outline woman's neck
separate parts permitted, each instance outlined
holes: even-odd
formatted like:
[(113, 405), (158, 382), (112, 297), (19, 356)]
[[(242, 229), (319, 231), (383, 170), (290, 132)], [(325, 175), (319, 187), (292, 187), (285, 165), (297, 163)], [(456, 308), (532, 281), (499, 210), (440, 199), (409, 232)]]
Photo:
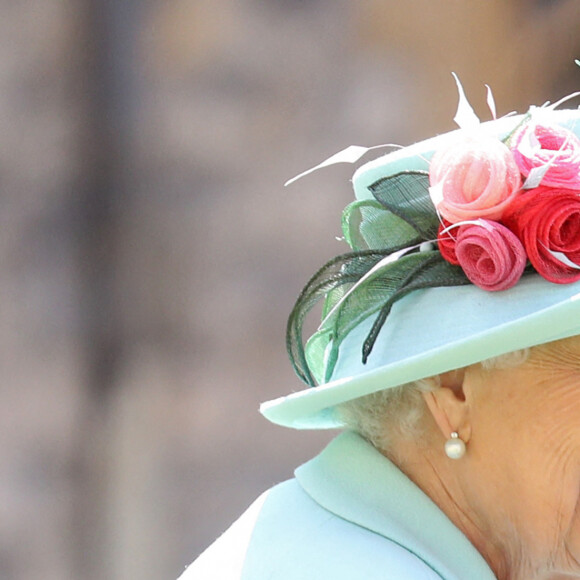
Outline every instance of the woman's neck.
[[(480, 486), (470, 485), (468, 471), (456, 462), (448, 459), (442, 451), (436, 452), (430, 448), (409, 440), (395, 443), (395, 452), (387, 454), (415, 484), (423, 490), (469, 540), (487, 562), (498, 580), (569, 580), (569, 577), (558, 575), (546, 575), (538, 572), (527, 558), (518, 533), (513, 527), (507, 514), (496, 505), (488, 506), (493, 500), (485, 497), (471, 497), (470, 491)], [(414, 458), (413, 460), (405, 459), (397, 461), (398, 458)], [(502, 516), (494, 516), (496, 512)]]

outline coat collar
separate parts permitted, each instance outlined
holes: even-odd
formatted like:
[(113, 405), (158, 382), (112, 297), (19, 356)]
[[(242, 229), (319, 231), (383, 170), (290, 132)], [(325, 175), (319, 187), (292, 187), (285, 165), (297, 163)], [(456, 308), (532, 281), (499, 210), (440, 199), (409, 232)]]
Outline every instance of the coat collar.
[(338, 516), (390, 539), (416, 555), (443, 578), (451, 580), (496, 580), (489, 566), (465, 536), (452, 523), (430, 498), (425, 494), (392, 463), (361, 437), (351, 432), (340, 435), (318, 456), (296, 470), (296, 478), (305, 491), (321, 506)]

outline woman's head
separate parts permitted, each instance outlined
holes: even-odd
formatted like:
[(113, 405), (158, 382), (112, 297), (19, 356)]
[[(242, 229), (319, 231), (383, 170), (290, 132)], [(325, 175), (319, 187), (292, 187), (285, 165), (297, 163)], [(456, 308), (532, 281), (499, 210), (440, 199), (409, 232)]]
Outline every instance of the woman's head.
[[(389, 456), (433, 499), (490, 563), (498, 579), (552, 579), (580, 575), (580, 110), (555, 111), (555, 106), (532, 107), (528, 113), (481, 124), (461, 101), (458, 110), (459, 130), (391, 153), (362, 166), (353, 177), (356, 200), (345, 209), (342, 222), (344, 236), (352, 251), (330, 261), (317, 272), (301, 293), (288, 321), (287, 346), (296, 372), (311, 388), (264, 404), (261, 411), (273, 422), (298, 428), (351, 426)], [(301, 331), (305, 316), (320, 298), (323, 303), (321, 324), (304, 346)], [(448, 440), (460, 453), (449, 452)]]

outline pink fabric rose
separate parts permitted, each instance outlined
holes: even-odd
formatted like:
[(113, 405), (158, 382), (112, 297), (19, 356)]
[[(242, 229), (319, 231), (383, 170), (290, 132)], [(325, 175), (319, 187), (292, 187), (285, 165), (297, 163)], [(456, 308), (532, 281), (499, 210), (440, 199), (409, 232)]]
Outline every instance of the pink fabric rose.
[[(580, 189), (580, 141), (575, 134), (561, 126), (553, 126), (531, 123), (523, 128), (516, 136), (512, 148), (514, 158), (522, 174), (527, 177), (533, 169), (537, 169), (540, 173), (541, 180), (535, 184), (576, 190)], [(544, 168), (545, 173), (540, 170)]]
[(576, 191), (542, 186), (520, 194), (505, 212), (504, 222), (521, 240), (532, 265), (543, 278), (555, 283), (569, 283), (580, 280), (580, 194)]
[(521, 277), (527, 261), (526, 254), (521, 242), (509, 229), (498, 223), (482, 219), (472, 223), (460, 226), (457, 231), (455, 251), (460, 265), (471, 282), (482, 289), (489, 291), (496, 291), (508, 289), (515, 285)]
[(505, 208), (517, 194), (521, 186), (520, 172), (508, 147), (496, 138), (482, 135), (476, 137), (470, 136), (462, 136), (445, 148), (437, 151), (431, 161), (429, 174), (430, 180), (430, 194), (437, 209), (443, 218), (452, 223), (479, 218), (499, 220)]

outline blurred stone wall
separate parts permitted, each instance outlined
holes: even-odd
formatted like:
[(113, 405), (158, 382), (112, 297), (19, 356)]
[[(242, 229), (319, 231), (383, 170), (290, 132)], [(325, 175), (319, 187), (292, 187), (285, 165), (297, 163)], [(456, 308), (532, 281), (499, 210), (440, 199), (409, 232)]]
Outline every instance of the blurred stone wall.
[(1, 343), (0, 432), (0, 577), (7, 580), (115, 580), (173, 578), (265, 488), (292, 475), (293, 467), (312, 456), (333, 434), (292, 432), (268, 424), (257, 412), (259, 402), (302, 388), (291, 372), (284, 350), (284, 321), (301, 286), (324, 261), (340, 252), (340, 212), (351, 199), (348, 166), (322, 170), (284, 190), (284, 181), (349, 144), (405, 143), (451, 128), (457, 94), (449, 72), (458, 72), (477, 111), (486, 119), (484, 82), (493, 86), (500, 114), (558, 97), (578, 87), (580, 71), (572, 62), (580, 53), (578, 2), (418, 2), (322, 0), (269, 2), (221, 0), (103, 3), (74, 0), (25, 0), (17, 4), (0, 0), (0, 184)]

